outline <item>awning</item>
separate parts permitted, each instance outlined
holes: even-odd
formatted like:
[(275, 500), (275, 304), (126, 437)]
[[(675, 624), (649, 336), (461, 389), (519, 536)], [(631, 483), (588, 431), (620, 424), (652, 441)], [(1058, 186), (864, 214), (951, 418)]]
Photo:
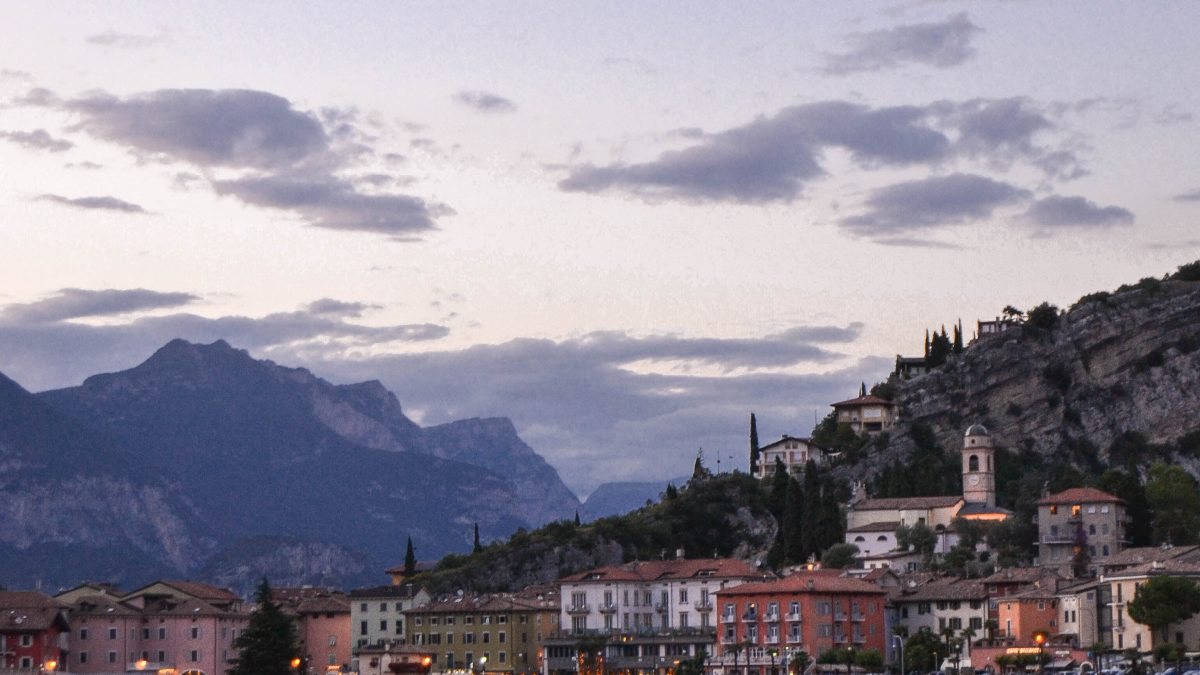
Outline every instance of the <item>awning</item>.
[(1053, 669), (1057, 670), (1070, 668), (1076, 665), (1076, 663), (1073, 659), (1067, 658), (1065, 659), (1057, 659), (1050, 662), (1046, 667), (1049, 669)]

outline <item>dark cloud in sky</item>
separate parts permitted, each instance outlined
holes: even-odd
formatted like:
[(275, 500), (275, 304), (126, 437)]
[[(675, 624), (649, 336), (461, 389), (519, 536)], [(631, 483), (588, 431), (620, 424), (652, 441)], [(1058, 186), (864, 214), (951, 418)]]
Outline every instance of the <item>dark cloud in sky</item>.
[(193, 294), (176, 292), (161, 292), (145, 289), (119, 289), (91, 290), (75, 288), (59, 289), (55, 295), (30, 303), (6, 305), (0, 312), (0, 322), (11, 324), (38, 324), (90, 317), (113, 316), (142, 311), (178, 307), (198, 301), (200, 297)]
[(321, 124), (313, 115), (295, 110), (287, 99), (266, 92), (247, 90), (191, 90), (162, 90), (125, 98), (108, 95), (97, 95), (66, 102), (66, 107), (82, 116), (81, 127), (94, 136), (130, 147), (143, 153), (159, 154), (201, 165), (261, 169), (286, 169), (327, 151), (328, 139)]
[(865, 203), (868, 210), (864, 213), (845, 218), (839, 223), (843, 228), (854, 235), (869, 237), (891, 237), (927, 229), (970, 222), (988, 218), (996, 208), (1020, 203), (1030, 198), (1029, 192), (1010, 184), (971, 174), (952, 174), (893, 184), (873, 191)]
[(1173, 196), (1173, 200), (1179, 202), (1200, 202), (1200, 188)]
[[(381, 378), (408, 410), (420, 412), (426, 425), (475, 416), (511, 416), (526, 440), (552, 461), (571, 485), (587, 490), (595, 486), (596, 476), (667, 478), (690, 468), (699, 444), (704, 447), (707, 465), (714, 468), (717, 454), (744, 464), (746, 420), (751, 409), (758, 414), (762, 438), (808, 434), (815, 414), (824, 416), (828, 403), (854, 394), (859, 381), (882, 377), (891, 368), (886, 359), (852, 360), (838, 353), (861, 337), (861, 324), (800, 326), (758, 338), (696, 338), (668, 335), (637, 336), (609, 330), (562, 341), (525, 338), (456, 350), (364, 355), (358, 347), (440, 339), (448, 329), (434, 324), (367, 326), (346, 320), (372, 308), (369, 304), (324, 298), (299, 310), (257, 317), (231, 316), (207, 318), (185, 313), (138, 317), (118, 324), (91, 325), (63, 320), (87, 312), (98, 315), (100, 308), (55, 311), (47, 300), (0, 309), (0, 371), (33, 390), (73, 385), (90, 375), (132, 367), (174, 337), (205, 343), (220, 339), (288, 366), (304, 366), (339, 384)], [(108, 313), (170, 306), (169, 295), (143, 291), (87, 291), (126, 300)], [(821, 374), (795, 374), (786, 371), (794, 365), (820, 366)], [(192, 302), (192, 294), (178, 294), (177, 303)], [(658, 364), (652, 371), (631, 365)]]
[(217, 194), (230, 194), (249, 204), (289, 211), (298, 214), (314, 226), (328, 229), (366, 231), (403, 237), (413, 234), (436, 229), (435, 218), (454, 214), (449, 207), (406, 195), (361, 193), (350, 182), (328, 174), (309, 175), (266, 175), (211, 182)]
[(0, 131), (0, 139), (29, 148), (45, 150), (52, 152), (62, 152), (70, 149), (75, 146), (72, 142), (51, 136), (45, 129), (38, 129), (30, 132), (20, 131)]
[(1078, 196), (1059, 196), (1055, 195), (1035, 201), (1024, 214), (1024, 220), (1030, 224), (1047, 231), (1063, 228), (1103, 228), (1132, 225), (1134, 221), (1134, 214), (1127, 209), (1116, 206), (1101, 207), (1094, 202)]
[(462, 91), (453, 96), (456, 101), (478, 111), (488, 113), (503, 113), (515, 111), (516, 105), (509, 99), (496, 94), (484, 91)]
[(54, 194), (44, 194), (39, 196), (38, 200), (51, 202), (82, 209), (117, 211), (127, 213), (141, 214), (146, 212), (142, 206), (110, 196), (92, 196), (72, 198)]
[(866, 71), (877, 71), (913, 63), (943, 68), (958, 66), (974, 55), (973, 38), (983, 30), (971, 21), (965, 13), (959, 13), (941, 22), (907, 24), (888, 29), (852, 34), (846, 37), (847, 51), (827, 55), (823, 71), (832, 75), (845, 75)]
[(668, 198), (694, 202), (725, 201), (753, 204), (797, 199), (807, 182), (825, 174), (818, 160), (822, 147), (839, 147), (849, 151), (859, 164), (900, 166), (938, 160), (947, 154), (951, 143), (944, 134), (923, 124), (926, 114), (922, 109), (907, 106), (873, 109), (857, 104), (836, 101), (789, 107), (770, 117), (762, 117), (746, 125), (707, 135), (692, 147), (664, 152), (654, 161), (637, 164), (616, 164), (604, 168), (589, 164), (573, 167), (559, 185), (562, 190), (595, 193), (617, 188), (648, 199)]
[[(356, 183), (373, 184), (342, 176), (358, 167), (359, 160), (375, 155), (369, 144), (379, 140), (358, 127), (362, 117), (357, 110), (326, 108), (315, 114), (298, 109), (287, 99), (264, 91), (236, 90), (166, 89), (125, 97), (99, 93), (64, 101), (50, 90), (34, 90), (15, 102), (20, 105), (57, 107), (79, 116), (76, 128), (102, 140), (122, 145), (143, 158), (185, 162), (208, 170), (208, 183), (216, 193), (231, 196), (247, 204), (290, 212), (312, 226), (330, 229), (379, 233), (410, 242), (415, 234), (436, 229), (436, 218), (454, 214), (450, 207), (408, 195), (377, 190), (383, 183), (376, 182), (372, 191), (362, 192)], [(124, 208), (117, 201), (71, 200), (49, 196), (66, 204), (89, 208)], [(198, 174), (177, 171), (177, 188), (200, 183)]]
[(119, 32), (110, 30), (91, 35), (86, 38), (87, 43), (99, 46), (127, 49), (142, 49), (166, 43), (170, 40), (165, 34), (149, 35)]

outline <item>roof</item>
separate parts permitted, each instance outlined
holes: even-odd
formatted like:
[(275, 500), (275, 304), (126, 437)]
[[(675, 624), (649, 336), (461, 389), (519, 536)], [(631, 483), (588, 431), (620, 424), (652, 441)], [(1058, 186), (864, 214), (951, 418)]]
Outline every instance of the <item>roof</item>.
[(44, 631), (59, 622), (61, 627), (66, 627), (62, 605), (49, 596), (36, 591), (0, 591), (0, 632), (31, 632)]
[(241, 601), (240, 597), (228, 589), (188, 580), (160, 580), (146, 585), (122, 596), (123, 600), (145, 593), (154, 586), (159, 584), (167, 586), (187, 596), (210, 602), (225, 603)]
[(948, 580), (940, 579), (927, 583), (911, 585), (907, 585), (899, 589), (900, 593), (893, 598), (900, 601), (970, 600), (982, 600), (987, 598), (986, 586), (978, 580), (956, 579)]
[(679, 559), (625, 563), (624, 565), (603, 567), (567, 576), (560, 579), (560, 583), (568, 583), (584, 581), (635, 581), (672, 580), (715, 577), (719, 578), (759, 576), (759, 572), (747, 562), (731, 558), (715, 558), (711, 559)]
[(951, 495), (948, 496), (889, 498), (877, 498), (865, 499), (851, 505), (855, 511), (870, 510), (887, 510), (924, 509), (950, 507), (963, 501), (963, 497), (959, 495)]
[(1111, 556), (1106, 560), (1102, 562), (1103, 566), (1109, 569), (1116, 567), (1125, 567), (1143, 564), (1157, 560), (1161, 561), (1175, 558), (1190, 557), (1200, 551), (1200, 546), (1193, 545), (1183, 546), (1165, 546), (1141, 547), (1129, 548)]
[(1041, 505), (1051, 505), (1085, 503), (1098, 503), (1102, 502), (1125, 503), (1120, 498), (1098, 489), (1090, 487), (1083, 487), (1079, 488), (1071, 488), (1055, 494), (1044, 497), (1037, 503)]
[(833, 407), (850, 407), (868, 405), (893, 405), (892, 401), (868, 394), (869, 395), (861, 396), (855, 398), (830, 404)]
[(803, 437), (795, 437), (784, 434), (782, 438), (767, 445), (759, 447), (760, 452), (774, 447), (787, 441), (798, 441), (812, 447), (821, 447), (813, 444), (812, 439)]
[(296, 607), (297, 614), (349, 614), (351, 610), (350, 601), (343, 595), (307, 597), (300, 600)]
[(880, 521), (861, 525), (847, 529), (845, 533), (868, 532), (895, 532), (901, 525), (900, 521)]
[(71, 615), (100, 615), (129, 616), (140, 615), (139, 610), (123, 603), (109, 595), (98, 594), (78, 597), (71, 605)]
[(1048, 575), (1058, 576), (1052, 569), (1037, 567), (1010, 567), (997, 570), (991, 575), (980, 580), (986, 584), (1019, 583), (1031, 584)]
[(974, 423), (965, 431), (965, 437), (978, 436), (990, 436), (989, 431), (982, 424)]
[(867, 581), (856, 578), (841, 576), (839, 571), (825, 571), (801, 572), (775, 580), (747, 583), (717, 591), (718, 596), (775, 594), (780, 593), (847, 593), (886, 594), (886, 591)]
[(404, 584), (400, 585), (385, 585), (351, 590), (349, 594), (350, 598), (401, 598), (410, 599), (414, 598), (424, 589), (410, 584)]
[(1006, 517), (1011, 516), (1013, 512), (1003, 508), (995, 506), (989, 506), (983, 503), (973, 502), (966, 502), (957, 515), (961, 517), (992, 515), (1002, 515)]
[(1176, 558), (1159, 561), (1154, 561), (1112, 572), (1107, 577), (1112, 578), (1145, 577), (1165, 574), (1195, 576), (1200, 576), (1200, 561)]
[(500, 612), (558, 611), (560, 607), (558, 596), (549, 599), (525, 598), (509, 593), (497, 593), (468, 596), (443, 596), (419, 608), (408, 610), (410, 614)]
[(246, 615), (242, 612), (233, 612), (216, 606), (206, 601), (195, 598), (171, 598), (167, 599), (146, 601), (142, 613), (147, 616), (215, 616)]

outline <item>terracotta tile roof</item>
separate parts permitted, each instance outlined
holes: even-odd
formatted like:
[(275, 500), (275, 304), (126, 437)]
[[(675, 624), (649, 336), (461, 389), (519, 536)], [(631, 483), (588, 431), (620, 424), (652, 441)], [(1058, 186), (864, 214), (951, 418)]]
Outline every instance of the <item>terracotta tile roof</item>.
[(160, 582), (193, 597), (207, 601), (227, 602), (241, 600), (239, 596), (228, 589), (216, 587), (208, 584), (187, 580), (165, 580)]
[(856, 397), (856, 398), (830, 404), (833, 407), (849, 407), (863, 405), (872, 405), (877, 404), (888, 405), (892, 405), (892, 401), (868, 394), (868, 395)]
[(171, 599), (151, 600), (147, 601), (142, 612), (147, 616), (228, 616), (232, 614), (244, 614), (240, 612), (231, 612), (226, 609), (221, 609), (206, 601), (194, 598), (169, 598)]
[(138, 609), (129, 606), (113, 597), (108, 595), (91, 595), (78, 598), (71, 606), (71, 615), (101, 615), (132, 616), (141, 614)]
[(557, 596), (552, 599), (542, 599), (518, 597), (509, 593), (502, 594), (487, 594), (468, 596), (447, 596), (439, 598), (422, 607), (411, 610), (407, 613), (418, 614), (465, 613), (488, 612), (556, 611), (560, 607)]
[(846, 533), (863, 532), (895, 532), (901, 525), (900, 521), (882, 521), (878, 522), (870, 523), (847, 529)]
[(296, 607), (296, 611), (301, 614), (349, 614), (351, 610), (350, 601), (343, 595), (330, 595), (326, 596), (308, 597), (300, 600)]
[(56, 621), (61, 621), (64, 628), (63, 606), (48, 595), (32, 591), (0, 591), (0, 632), (16, 632), (43, 631), (53, 626)]
[(1043, 498), (1037, 504), (1044, 505), (1109, 502), (1114, 503), (1125, 503), (1119, 498), (1096, 488), (1088, 487), (1072, 488)]
[(1046, 576), (1058, 576), (1053, 570), (1039, 567), (1010, 567), (996, 570), (993, 574), (980, 580), (986, 584), (1017, 583), (1033, 583)]
[(1200, 561), (1178, 558), (1166, 559), (1168, 560), (1155, 561), (1133, 566), (1108, 574), (1107, 578), (1119, 578), (1142, 577), (1166, 574), (1171, 574), (1191, 576), (1200, 576)]
[(1189, 545), (1185, 546), (1161, 546), (1128, 548), (1110, 557), (1101, 563), (1106, 568), (1124, 567), (1143, 564), (1157, 560), (1161, 561), (1176, 558), (1193, 558), (1200, 550), (1200, 546)]
[(977, 580), (955, 579), (949, 580), (940, 579), (930, 582), (913, 586), (904, 585), (895, 599), (901, 601), (972, 600), (983, 600), (987, 598), (986, 585)]
[(850, 593), (887, 594), (884, 590), (869, 582), (856, 578), (841, 576), (840, 571), (832, 570), (796, 573), (779, 579), (769, 581), (748, 583), (720, 590), (716, 593), (720, 597), (737, 595), (791, 593)]
[(814, 444), (811, 438), (790, 436), (785, 434), (781, 439), (760, 447), (760, 452), (770, 449), (787, 441), (798, 441), (806, 445), (819, 448), (821, 447)]
[(618, 566), (608, 566), (579, 573), (561, 578), (559, 583), (568, 583), (584, 581), (637, 581), (672, 580), (714, 577), (718, 578), (757, 577), (762, 574), (746, 561), (729, 558), (716, 558), (712, 559), (679, 559), (652, 561), (633, 562)]
[(875, 498), (865, 499), (851, 505), (854, 511), (871, 510), (929, 509), (934, 508), (949, 507), (963, 501), (963, 497), (959, 495), (949, 495), (947, 496), (888, 498)]

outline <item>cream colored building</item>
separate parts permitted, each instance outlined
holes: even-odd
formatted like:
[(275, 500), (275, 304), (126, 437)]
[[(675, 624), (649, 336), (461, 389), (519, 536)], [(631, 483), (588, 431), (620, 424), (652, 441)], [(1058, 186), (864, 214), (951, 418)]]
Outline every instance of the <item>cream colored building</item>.
[(1111, 606), (1112, 614), (1112, 647), (1118, 650), (1135, 649), (1143, 653), (1153, 652), (1154, 647), (1167, 641), (1183, 643), (1187, 651), (1200, 651), (1200, 614), (1180, 623), (1169, 626), (1165, 641), (1161, 632), (1152, 631), (1149, 627), (1132, 620), (1128, 613), (1128, 604), (1135, 596), (1136, 588), (1155, 576), (1182, 576), (1200, 581), (1200, 561), (1176, 559), (1157, 561), (1119, 571), (1105, 578), (1105, 582), (1110, 584), (1112, 596)]
[(872, 435), (889, 430), (893, 427), (897, 418), (897, 407), (892, 401), (864, 393), (855, 398), (831, 404), (836, 411), (838, 424), (848, 424), (854, 431), (860, 435), (868, 434)]
[(781, 439), (761, 448), (759, 452), (759, 460), (754, 474), (755, 478), (762, 479), (771, 477), (775, 474), (777, 462), (781, 462), (790, 474), (795, 475), (801, 473), (805, 465), (810, 459), (819, 464), (825, 463), (825, 450), (819, 446), (813, 444), (810, 438), (800, 438), (784, 435)]

